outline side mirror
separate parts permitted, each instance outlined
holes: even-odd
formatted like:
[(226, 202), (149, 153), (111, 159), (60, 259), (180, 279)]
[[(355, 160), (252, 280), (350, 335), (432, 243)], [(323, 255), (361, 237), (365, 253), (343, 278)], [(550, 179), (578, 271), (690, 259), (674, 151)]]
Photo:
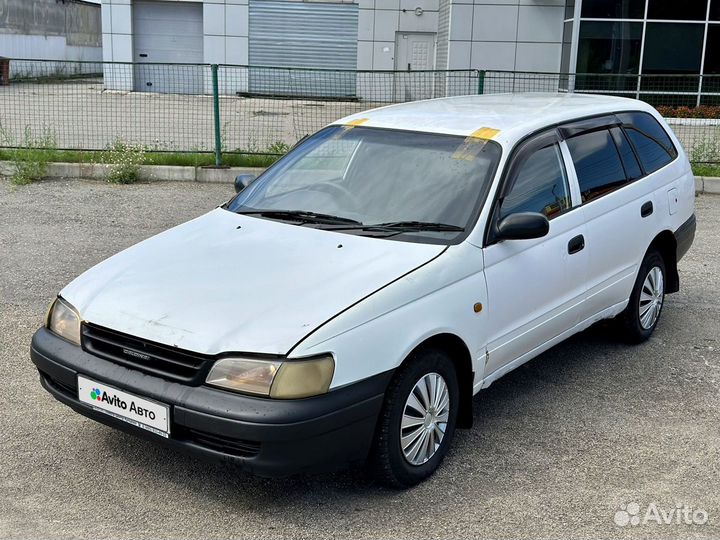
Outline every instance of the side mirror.
[(235, 192), (238, 193), (249, 186), (253, 182), (255, 182), (256, 176), (252, 174), (241, 174), (236, 177), (234, 183), (235, 188)]
[(512, 214), (504, 218), (497, 224), (497, 240), (513, 240), (541, 238), (547, 235), (549, 231), (549, 222), (546, 216), (540, 213), (530, 212), (522, 212)]

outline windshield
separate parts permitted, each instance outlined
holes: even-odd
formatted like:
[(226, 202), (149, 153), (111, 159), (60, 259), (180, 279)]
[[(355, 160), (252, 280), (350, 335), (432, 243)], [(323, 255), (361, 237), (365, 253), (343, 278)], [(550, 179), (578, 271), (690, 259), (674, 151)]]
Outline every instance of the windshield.
[(331, 126), (308, 138), (227, 204), (228, 210), (267, 218), (294, 221), (299, 224), (357, 234), (392, 237), (396, 239), (447, 241), (457, 237), (470, 226), (480, 200), (491, 180), (501, 152), (499, 145), (484, 140), (445, 135), (361, 127)]

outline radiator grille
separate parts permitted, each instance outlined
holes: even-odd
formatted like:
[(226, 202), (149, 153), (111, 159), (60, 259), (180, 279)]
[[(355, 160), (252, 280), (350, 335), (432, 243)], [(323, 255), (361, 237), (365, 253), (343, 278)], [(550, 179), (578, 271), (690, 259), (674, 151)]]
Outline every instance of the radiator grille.
[(132, 369), (136, 369), (159, 377), (194, 385), (202, 384), (213, 359), (210, 357), (156, 343), (95, 325), (86, 323), (82, 326), (82, 343), (83, 349), (92, 354)]

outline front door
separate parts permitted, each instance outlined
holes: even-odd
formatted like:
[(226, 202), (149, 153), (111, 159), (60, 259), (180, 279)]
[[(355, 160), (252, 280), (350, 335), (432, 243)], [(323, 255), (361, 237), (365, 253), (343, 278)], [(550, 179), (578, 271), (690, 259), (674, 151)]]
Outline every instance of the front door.
[(435, 64), (435, 47), (436, 33), (419, 33), (397, 32), (396, 39), (395, 68), (397, 72), (395, 76), (395, 100), (399, 102), (433, 98), (434, 75), (431, 71)]
[(495, 373), (495, 378), (550, 346), (551, 341), (578, 323), (585, 292), (587, 269), (587, 250), (583, 250), (584, 220), (581, 208), (573, 208), (580, 202), (576, 187), (572, 189), (564, 163), (567, 153), (553, 132), (526, 143), (515, 155), (504, 190), (506, 194), (495, 211), (497, 221), (515, 212), (539, 212), (545, 214), (550, 223), (549, 234), (539, 239), (490, 241), (484, 249), (485, 269), (488, 292), (488, 353), (485, 378)]

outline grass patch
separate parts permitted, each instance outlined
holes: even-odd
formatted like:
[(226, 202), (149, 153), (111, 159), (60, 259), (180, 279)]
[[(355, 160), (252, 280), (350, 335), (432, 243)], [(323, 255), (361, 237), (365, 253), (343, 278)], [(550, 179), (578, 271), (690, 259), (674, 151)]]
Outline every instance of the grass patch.
[(710, 164), (693, 164), (692, 168), (693, 172), (696, 176), (711, 177), (720, 177), (720, 165)]
[[(12, 163), (13, 171), (11, 178), (11, 182), (16, 185), (26, 185), (46, 177), (48, 165), (53, 159), (55, 148), (55, 140), (53, 135), (48, 132), (36, 136), (28, 126), (25, 131), (19, 148), (14, 148), (8, 151), (6, 159)], [(2, 132), (2, 138), (6, 144), (15, 145), (14, 141)]]
[(107, 180), (112, 183), (123, 184), (135, 183), (138, 180), (140, 168), (144, 160), (144, 149), (140, 146), (130, 145), (119, 140), (110, 146), (108, 150), (102, 154), (102, 162), (109, 164)]
[[(47, 160), (47, 162), (84, 163), (107, 163), (107, 151), (87, 151), (40, 149), (21, 149), (0, 149), (0, 161), (14, 161), (18, 152), (33, 152), (36, 156)], [(160, 165), (201, 167), (215, 165), (215, 157), (213, 153), (205, 152), (160, 152), (144, 151), (140, 165)], [(256, 167), (265, 168), (271, 165), (281, 157), (280, 155), (258, 154), (247, 154), (239, 153), (223, 153), (223, 165), (234, 167)]]
[(720, 176), (720, 136), (716, 133), (715, 135), (698, 143), (692, 148), (690, 158), (692, 164), (693, 172), (696, 176), (716, 177)]

